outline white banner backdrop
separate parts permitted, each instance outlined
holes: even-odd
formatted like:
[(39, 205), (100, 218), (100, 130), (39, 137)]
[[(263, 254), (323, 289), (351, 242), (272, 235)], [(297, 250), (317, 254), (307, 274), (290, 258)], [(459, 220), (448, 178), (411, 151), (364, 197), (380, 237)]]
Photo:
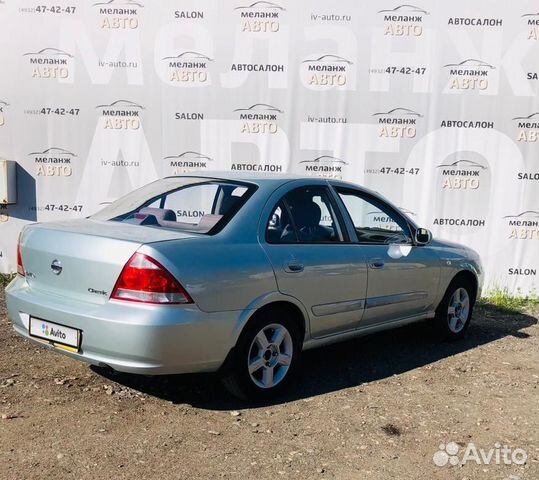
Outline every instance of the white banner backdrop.
[(394, 0), (285, 1), (221, 0), (128, 0), (42, 1), (0, 0), (0, 158), (18, 161), (18, 204), (0, 208), (0, 272), (14, 272), (16, 236), (25, 223), (87, 216), (127, 192), (157, 178), (189, 171), (222, 169), (284, 172), (342, 178), (379, 190), (439, 237), (467, 244), (482, 254), (489, 286), (506, 287), (515, 293), (537, 291), (539, 273), (539, 8), (536, 0), (473, 2), (466, 0), (416, 2), (408, 5)]

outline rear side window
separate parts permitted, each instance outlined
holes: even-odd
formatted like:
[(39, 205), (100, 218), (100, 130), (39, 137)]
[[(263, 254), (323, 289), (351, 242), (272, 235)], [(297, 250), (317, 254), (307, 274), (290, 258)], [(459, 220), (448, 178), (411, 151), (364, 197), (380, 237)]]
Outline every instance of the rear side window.
[[(153, 227), (174, 229), (192, 232), (213, 234), (220, 230), (242, 207), (254, 190), (255, 186), (226, 181), (199, 179), (199, 182), (193, 182), (163, 191), (156, 194), (155, 188), (150, 190), (151, 196), (144, 194), (145, 187), (115, 202), (91, 218), (114, 221)], [(125, 203), (131, 207), (129, 211), (115, 215), (107, 216), (107, 211), (113, 214), (122, 210), (121, 203)], [(138, 200), (131, 198), (138, 192)]]
[(290, 192), (281, 199), (271, 214), (266, 227), (266, 240), (270, 243), (339, 243), (344, 241), (342, 228), (335, 213), (335, 208), (328, 191), (325, 187), (303, 187)]

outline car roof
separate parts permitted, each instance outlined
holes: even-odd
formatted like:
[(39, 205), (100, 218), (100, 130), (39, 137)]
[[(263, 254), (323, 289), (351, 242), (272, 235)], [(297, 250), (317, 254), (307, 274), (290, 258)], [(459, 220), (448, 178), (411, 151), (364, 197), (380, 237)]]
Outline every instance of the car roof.
[(193, 177), (224, 180), (242, 181), (255, 184), (275, 187), (277, 185), (286, 183), (292, 181), (298, 181), (313, 182), (319, 184), (328, 181), (333, 184), (345, 187), (352, 187), (372, 194), (381, 195), (376, 191), (372, 190), (362, 185), (338, 179), (328, 178), (317, 176), (299, 175), (288, 173), (254, 172), (222, 171), (200, 171), (188, 172), (177, 175), (165, 177), (169, 178)]
[(319, 184), (328, 181), (336, 186), (355, 188), (371, 194), (380, 195), (380, 193), (359, 184), (346, 181), (340, 179), (328, 178), (317, 176), (299, 175), (288, 173), (254, 172), (222, 171), (215, 171), (209, 170), (207, 171), (199, 171), (187, 172), (176, 175), (165, 177), (166, 178), (172, 178), (193, 177), (213, 179), (226, 180), (241, 181), (267, 187), (274, 187), (292, 181), (300, 181), (311, 182)]
[(225, 179), (251, 182), (255, 183), (267, 181), (282, 182), (311, 178), (317, 178), (315, 177), (308, 177), (285, 173), (255, 172), (222, 171), (215, 171), (210, 170), (206, 171), (196, 171), (168, 177), (166, 178), (181, 177), (195, 177), (208, 178)]

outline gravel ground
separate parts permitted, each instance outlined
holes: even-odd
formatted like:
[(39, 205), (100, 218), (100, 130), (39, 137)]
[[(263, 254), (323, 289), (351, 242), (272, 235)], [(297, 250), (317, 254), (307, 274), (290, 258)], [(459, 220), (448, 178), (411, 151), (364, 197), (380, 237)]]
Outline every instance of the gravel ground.
[[(242, 404), (225, 393), (214, 375), (147, 377), (112, 375), (74, 361), (16, 337), (7, 320), (3, 295), (0, 291), (0, 480), (55, 478), (62, 479), (199, 479), (203, 478), (380, 479), (539, 479), (539, 314), (535, 313), (504, 315), (489, 309), (477, 309), (466, 340), (449, 344), (436, 343), (422, 324), (412, 326), (305, 353), (303, 369), (293, 394), (279, 402), (261, 407)], [(448, 460), (439, 450), (441, 444), (458, 448), (459, 461), (470, 441), (478, 450), (501, 452), (503, 445), (528, 452), (525, 465), (495, 463), (496, 455), (489, 464), (478, 464), (472, 459), (461, 465), (437, 466), (432, 459)]]

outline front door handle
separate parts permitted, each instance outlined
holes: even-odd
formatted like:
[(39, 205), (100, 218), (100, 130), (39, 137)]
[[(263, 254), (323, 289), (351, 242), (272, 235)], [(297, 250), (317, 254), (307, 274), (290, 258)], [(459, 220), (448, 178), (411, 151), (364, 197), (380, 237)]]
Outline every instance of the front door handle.
[(304, 265), (300, 263), (296, 262), (289, 262), (289, 263), (285, 265), (285, 271), (289, 273), (299, 273), (303, 271), (304, 269)]
[(383, 267), (385, 263), (384, 263), (383, 259), (379, 258), (374, 258), (369, 261), (369, 266), (374, 269), (379, 269)]

